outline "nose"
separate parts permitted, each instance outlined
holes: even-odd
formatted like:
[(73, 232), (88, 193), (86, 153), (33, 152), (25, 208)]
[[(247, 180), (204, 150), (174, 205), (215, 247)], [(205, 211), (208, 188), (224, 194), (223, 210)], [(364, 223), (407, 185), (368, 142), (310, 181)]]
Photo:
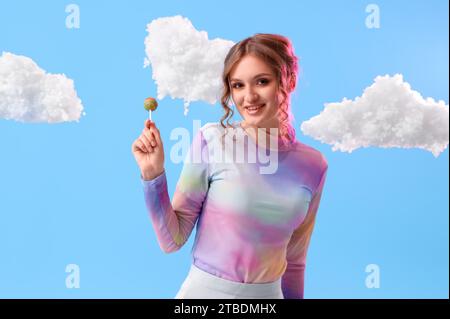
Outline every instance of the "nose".
[(247, 90), (246, 96), (246, 100), (249, 104), (253, 103), (253, 102), (258, 100), (259, 97), (257, 93), (251, 90), (249, 90), (248, 92)]

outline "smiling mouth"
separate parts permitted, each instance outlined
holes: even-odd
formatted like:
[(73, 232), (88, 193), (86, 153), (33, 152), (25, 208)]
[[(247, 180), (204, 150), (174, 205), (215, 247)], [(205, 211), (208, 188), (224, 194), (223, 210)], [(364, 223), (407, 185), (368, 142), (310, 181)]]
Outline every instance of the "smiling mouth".
[(266, 105), (264, 104), (260, 104), (262, 105), (256, 106), (245, 107), (248, 113), (250, 114), (254, 114), (256, 113)]

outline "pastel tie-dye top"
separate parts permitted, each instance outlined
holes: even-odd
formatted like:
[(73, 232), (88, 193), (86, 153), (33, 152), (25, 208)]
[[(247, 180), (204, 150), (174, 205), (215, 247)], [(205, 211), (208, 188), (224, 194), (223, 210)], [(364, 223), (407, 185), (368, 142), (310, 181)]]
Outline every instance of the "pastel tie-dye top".
[(327, 162), (320, 152), (298, 141), (288, 149), (280, 148), (281, 142), (266, 149), (262, 143), (258, 143), (239, 125), (233, 124), (234, 130), (225, 132), (220, 123), (208, 123), (198, 130), (190, 147), (171, 202), (169, 196), (165, 171), (153, 180), (146, 181), (141, 178), (144, 188), (145, 201), (160, 247), (167, 253), (176, 251), (183, 246), (197, 222), (195, 240), (192, 250), (193, 262), (198, 268), (222, 278), (243, 283), (265, 283), (274, 281), (282, 277), (282, 291), (286, 299), (303, 298), (304, 274), (307, 251), (326, 178)]

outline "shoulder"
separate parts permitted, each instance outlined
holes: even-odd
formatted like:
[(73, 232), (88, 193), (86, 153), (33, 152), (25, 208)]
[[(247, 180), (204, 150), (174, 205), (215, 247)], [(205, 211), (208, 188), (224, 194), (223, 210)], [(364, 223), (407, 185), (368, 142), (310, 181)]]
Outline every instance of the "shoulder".
[(328, 163), (326, 157), (318, 150), (297, 140), (293, 149), (294, 160), (297, 164), (299, 168), (303, 172), (307, 171), (307, 178), (309, 182), (312, 189), (317, 190), (321, 182), (323, 183), (328, 169)]
[(328, 167), (328, 163), (326, 157), (318, 150), (312, 147), (297, 140), (294, 146), (293, 151), (294, 153), (304, 160), (313, 167), (317, 169), (322, 172), (326, 171)]
[[(201, 126), (200, 130), (205, 133), (205, 132), (212, 133), (219, 132), (217, 131), (223, 132), (224, 128), (225, 129), (220, 122), (209, 122)], [(232, 126), (235, 127), (235, 125)]]
[(209, 122), (200, 127), (199, 131), (200, 131), (202, 136), (208, 143), (212, 142), (217, 141), (220, 136), (222, 136), (225, 131), (225, 129), (221, 124), (220, 122)]
[(200, 127), (200, 131), (205, 134), (210, 134), (215, 132), (218, 130), (219, 130), (223, 129), (220, 123), (216, 122), (209, 122)]

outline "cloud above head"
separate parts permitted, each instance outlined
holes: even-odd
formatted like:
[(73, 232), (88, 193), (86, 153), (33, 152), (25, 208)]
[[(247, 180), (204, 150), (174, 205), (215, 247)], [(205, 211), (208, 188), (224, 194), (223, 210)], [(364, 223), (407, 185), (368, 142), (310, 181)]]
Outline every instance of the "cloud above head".
[(358, 148), (374, 146), (384, 148), (419, 148), (429, 151), (436, 157), (447, 148), (449, 141), (449, 106), (442, 100), (436, 101), (432, 98), (424, 99), (420, 93), (411, 89), (408, 83), (404, 82), (402, 74), (397, 74), (392, 77), (388, 75), (376, 77), (373, 84), (365, 89), (361, 97), (357, 97), (353, 100), (343, 99), (341, 103), (325, 103), (325, 109), (318, 115), (302, 123), (301, 128), (304, 134), (325, 143), (333, 145), (332, 151), (337, 150), (350, 153)]
[(4, 51), (0, 57), (0, 119), (13, 120), (28, 123), (54, 123), (72, 121), (78, 121), (83, 111), (83, 106), (74, 88), (73, 80), (68, 78), (63, 74), (53, 74), (47, 73), (42, 69), (29, 57), (12, 54)]
[(225, 58), (229, 50), (235, 42), (218, 38), (209, 41), (207, 32), (196, 30), (189, 19), (179, 16), (157, 18), (147, 25), (148, 34), (145, 40), (146, 59), (143, 67), (151, 65), (152, 69), (152, 77), (157, 85), (157, 98), (161, 100), (168, 95), (174, 99), (179, 98), (184, 100), (185, 114), (187, 114), (189, 103), (195, 101), (203, 101), (214, 105), (220, 98), (222, 87), (221, 75)]

